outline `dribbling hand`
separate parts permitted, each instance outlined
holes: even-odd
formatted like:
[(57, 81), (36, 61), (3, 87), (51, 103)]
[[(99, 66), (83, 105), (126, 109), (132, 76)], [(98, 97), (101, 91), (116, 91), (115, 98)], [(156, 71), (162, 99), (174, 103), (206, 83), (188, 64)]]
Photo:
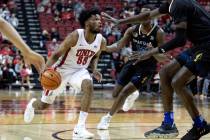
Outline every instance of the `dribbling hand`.
[(93, 71), (92, 76), (99, 82), (101, 82), (102, 78), (102, 74), (98, 71)]
[(45, 64), (45, 61), (43, 57), (39, 54), (32, 51), (31, 51), (27, 54), (23, 54), (23, 56), (25, 60), (28, 64), (30, 64), (34, 65), (34, 66), (40, 75), (41, 72), (43, 72)]

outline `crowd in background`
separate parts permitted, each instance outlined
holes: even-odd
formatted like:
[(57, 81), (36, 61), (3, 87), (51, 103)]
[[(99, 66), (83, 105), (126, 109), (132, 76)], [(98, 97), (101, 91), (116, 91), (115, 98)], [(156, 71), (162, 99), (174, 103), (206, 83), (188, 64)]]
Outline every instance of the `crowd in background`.
[[(19, 83), (23, 84), (25, 80), (31, 89), (32, 87), (30, 84), (30, 75), (32, 72), (30, 67), (25, 63), (20, 54), (7, 40), (4, 36), (1, 35), (0, 40), (0, 83), (1, 86), (7, 83)], [(86, 5), (85, 1), (75, 0), (57, 0), (35, 0), (37, 7), (37, 13), (45, 13), (53, 15), (54, 21), (60, 23), (70, 20), (75, 20), (76, 22), (78, 16), (81, 11), (89, 6), (101, 9), (101, 6), (96, 0), (93, 5)], [(121, 0), (121, 9), (114, 7), (111, 5), (104, 5), (103, 10), (109, 14), (117, 18), (123, 18), (127, 17), (132, 16), (139, 13), (142, 6), (147, 3), (147, 0)], [(60, 34), (57, 27), (51, 27), (51, 29), (42, 29), (42, 33), (40, 37), (40, 47), (47, 49), (49, 57), (59, 46), (59, 44), (64, 38)], [(0, 16), (7, 20), (13, 27), (17, 29), (19, 23), (16, 16), (17, 8), (13, 0), (8, 0), (4, 2), (2, 0), (0, 3)], [(124, 63), (127, 62), (127, 57), (132, 50), (131, 45), (127, 45), (120, 53), (112, 53), (112, 68), (111, 75), (113, 79), (116, 79), (118, 74), (123, 66)], [(113, 28), (111, 23), (107, 22), (104, 22), (102, 33), (104, 37), (106, 37), (108, 44), (109, 45), (119, 40), (123, 35), (125, 31), (129, 26), (125, 25), (118, 27)], [(190, 86), (194, 93), (198, 93), (202, 95), (203, 92), (206, 97), (208, 95), (209, 89), (208, 90), (209, 84), (210, 76), (204, 78), (198, 77), (196, 81), (192, 82), (192, 86)], [(159, 20), (154, 22), (154, 24), (159, 24), (168, 36), (173, 36), (173, 30), (172, 26), (173, 24), (172, 19), (168, 16), (164, 16)], [(210, 11), (210, 3), (209, 1), (205, 7), (207, 11)]]
[[(25, 63), (20, 53), (7, 39), (4, 35), (0, 34), (0, 88), (3, 88), (11, 86), (12, 83), (14, 83), (22, 85), (26, 82), (30, 89), (32, 87), (30, 83), (30, 74), (32, 74), (31, 68)], [(14, 1), (13, 0), (9, 0), (7, 1), (1, 1), (0, 4), (0, 17), (4, 18), (7, 21), (16, 29), (18, 28), (18, 24), (19, 22), (17, 17), (16, 16), (17, 10), (17, 6), (16, 6)]]

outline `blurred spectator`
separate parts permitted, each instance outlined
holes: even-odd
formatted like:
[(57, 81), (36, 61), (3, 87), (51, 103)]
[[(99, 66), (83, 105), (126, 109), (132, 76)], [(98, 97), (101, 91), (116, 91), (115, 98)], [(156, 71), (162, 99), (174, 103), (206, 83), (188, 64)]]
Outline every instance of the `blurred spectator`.
[(122, 34), (121, 33), (121, 32), (118, 27), (115, 27), (112, 31), (112, 35), (114, 35), (117, 41), (118, 40), (120, 39)]
[(30, 75), (32, 74), (32, 70), (31, 69), (28, 65), (24, 63), (24, 62), (23, 60), (20, 73), (22, 81), (21, 79), (21, 89), (24, 90), (24, 86), (23, 86), (25, 82), (26, 82), (29, 88), (30, 89), (34, 87), (31, 86), (30, 79)]
[(51, 55), (59, 46), (59, 44), (58, 44), (56, 39), (54, 38), (50, 44), (49, 44), (47, 48), (48, 50), (48, 56), (52, 56)]
[(204, 82), (202, 92), (205, 98), (206, 97), (210, 97), (210, 72), (208, 75), (204, 80)]
[(63, 8), (63, 4), (61, 0), (57, 0), (56, 4), (55, 5), (55, 10), (57, 10), (60, 14), (62, 12)]
[(6, 5), (5, 3), (2, 8), (2, 14), (1, 14), (4, 19), (8, 21), (9, 21), (10, 16), (10, 12), (7, 6)]
[(52, 4), (49, 2), (45, 8), (45, 10), (44, 11), (48, 14), (52, 14), (52, 7), (51, 9)]
[(2, 81), (3, 77), (2, 64), (0, 62), (0, 81)]
[(11, 13), (16, 13), (17, 11), (17, 7), (14, 0), (9, 0), (7, 3), (8, 8)]
[(50, 40), (49, 34), (47, 30), (43, 30), (41, 35), (40, 38), (40, 47), (45, 47), (46, 42)]
[(4, 85), (7, 85), (12, 83), (15, 82), (15, 76), (13, 72), (13, 70), (10, 65), (4, 65), (3, 68), (3, 77)]
[(56, 28), (52, 28), (51, 31), (51, 39), (55, 39), (59, 41), (60, 40), (60, 36), (58, 30), (57, 32)]
[(50, 0), (42, 0), (41, 3), (38, 4), (37, 9), (38, 12), (44, 12), (45, 10), (45, 6), (49, 5), (47, 4), (50, 3)]
[(77, 19), (80, 13), (84, 8), (85, 10), (85, 4), (78, 0), (74, 0), (73, 6), (74, 10), (74, 12), (76, 19)]
[(105, 24), (103, 28), (103, 34), (106, 38), (110, 35), (112, 30), (111, 31), (111, 27), (108, 22), (105, 22)]
[(133, 7), (129, 7), (128, 9), (124, 11), (124, 18), (134, 16), (135, 12)]
[(94, 1), (93, 8), (100, 9), (100, 8), (97, 1)]
[(54, 13), (54, 21), (57, 22), (61, 21), (61, 13), (57, 10), (55, 10)]
[(73, 0), (68, 0), (68, 3), (65, 7), (66, 11), (72, 11), (74, 8), (73, 9), (74, 5), (72, 1)]
[(15, 71), (19, 76), (21, 69), (21, 60), (20, 56), (16, 56), (14, 60), (13, 61)]
[(10, 18), (9, 21), (9, 22), (13, 27), (17, 29), (19, 24), (19, 22), (14, 13), (13, 13)]

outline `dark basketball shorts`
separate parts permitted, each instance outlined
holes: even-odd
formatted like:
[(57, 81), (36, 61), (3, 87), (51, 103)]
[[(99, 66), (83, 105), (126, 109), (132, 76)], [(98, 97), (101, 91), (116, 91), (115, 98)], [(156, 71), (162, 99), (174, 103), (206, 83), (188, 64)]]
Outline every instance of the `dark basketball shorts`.
[(194, 75), (203, 77), (207, 76), (207, 75), (210, 71), (210, 43), (207, 44), (197, 45), (196, 45), (189, 49), (181, 53), (181, 54), (176, 57), (176, 59), (182, 66), (186, 66)]
[(118, 84), (124, 86), (128, 84), (130, 82), (132, 82), (135, 86), (138, 90), (139, 89), (144, 85), (146, 84), (148, 80), (152, 77), (154, 73), (155, 67), (153, 68), (146, 66), (143, 65), (133, 66), (132, 63), (128, 63), (126, 64), (125, 64), (120, 73), (118, 77), (118, 81), (117, 79)]

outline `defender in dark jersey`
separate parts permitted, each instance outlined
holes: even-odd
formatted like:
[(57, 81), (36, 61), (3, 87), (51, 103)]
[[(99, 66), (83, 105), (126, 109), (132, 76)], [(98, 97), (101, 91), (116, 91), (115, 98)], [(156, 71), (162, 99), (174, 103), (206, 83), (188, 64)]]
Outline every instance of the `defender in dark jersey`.
[(161, 69), (160, 74), (162, 93), (163, 105), (165, 113), (164, 114), (164, 120), (162, 124), (159, 128), (153, 130), (146, 133), (145, 134), (146, 137), (157, 138), (169, 138), (177, 136), (178, 132), (176, 127), (174, 123), (173, 114), (173, 101), (173, 90), (180, 97), (194, 122), (193, 127), (186, 135), (182, 137), (182, 140), (196, 140), (210, 132), (210, 126), (200, 114), (196, 106), (193, 101), (192, 93), (186, 88), (186, 84), (196, 75), (205, 76), (210, 70), (210, 14), (201, 6), (194, 0), (167, 0), (167, 2), (161, 5), (161, 7), (154, 10), (150, 12), (146, 12), (130, 18), (119, 20), (113, 18), (108, 15), (104, 14), (104, 17), (113, 22), (117, 24), (126, 23), (138, 23), (142, 21), (160, 16), (163, 14), (169, 14), (173, 19), (175, 23), (176, 30), (176, 34), (175, 38), (163, 45), (159, 48), (155, 48), (147, 52), (142, 55), (138, 55), (131, 57), (136, 59), (137, 58), (141, 61), (150, 57), (157, 53), (163, 53), (174, 48), (185, 45), (187, 39), (193, 43), (193, 47), (182, 53), (163, 68)]
[[(125, 64), (120, 73), (118, 78), (117, 83), (113, 92), (113, 97), (117, 97), (110, 111), (106, 116), (102, 117), (101, 121), (98, 125), (97, 129), (108, 129), (109, 123), (111, 119), (111, 115), (112, 117), (118, 110), (118, 109), (122, 107), (122, 105), (127, 97), (135, 91), (136, 91), (144, 85), (147, 81), (151, 75), (153, 75), (156, 68), (157, 59), (158, 60), (163, 59), (165, 60), (167, 58), (163, 55), (156, 56), (158, 55), (155, 56), (150, 58), (146, 60), (142, 61), (136, 65), (132, 64), (136, 61), (129, 61)], [(147, 20), (143, 24), (134, 26), (128, 28), (124, 35), (124, 36), (120, 41), (115, 44), (111, 45), (107, 51), (110, 52), (114, 51), (118, 51), (125, 46), (128, 42), (132, 42), (132, 50), (135, 51), (142, 52), (142, 53), (148, 49), (148, 46), (152, 47), (157, 47), (163, 44), (163, 31), (156, 25), (151, 24), (151, 20)], [(150, 11), (150, 10), (149, 6), (145, 6), (142, 10), (143, 11)], [(151, 42), (152, 46), (149, 45)]]

